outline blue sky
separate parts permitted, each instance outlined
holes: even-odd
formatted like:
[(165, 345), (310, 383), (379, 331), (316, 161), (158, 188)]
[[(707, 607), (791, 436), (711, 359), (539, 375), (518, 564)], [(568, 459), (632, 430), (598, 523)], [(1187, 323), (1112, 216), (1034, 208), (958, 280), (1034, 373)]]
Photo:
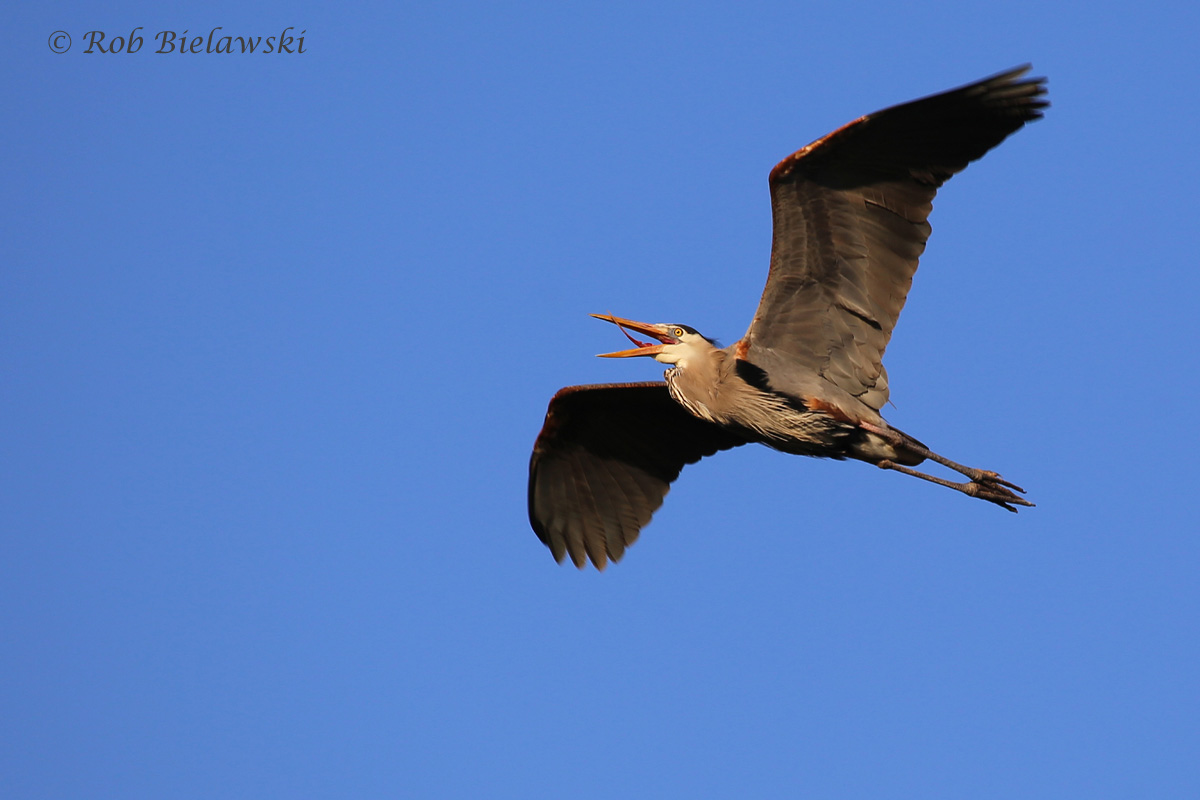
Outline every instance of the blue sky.
[[(0, 13), (6, 118), (0, 277), (0, 793), (9, 798), (104, 797), (1187, 797), (1200, 790), (1200, 581), (1195, 513), (1198, 290), (1195, 250), (1198, 10), (1185, 3), (364, 4), (351, 11), (318, 4), (15, 3)], [(1051, 109), (938, 194), (930, 245), (888, 354), (895, 424), (955, 460), (1002, 471), (1039, 505), (1016, 516), (900, 475), (746, 447), (689, 467), (626, 560), (602, 574), (555, 565), (525, 520), (527, 457), (551, 394), (565, 384), (658, 378), (658, 364), (593, 359), (625, 340), (588, 312), (685, 323), (730, 343), (745, 331), (765, 279), (770, 230), (766, 174), (781, 157), (858, 115), (1029, 62), (1050, 80)], [(154, 54), (158, 30), (205, 34), (218, 25), (231, 35), (305, 31), (305, 54)], [(137, 54), (83, 54), (87, 30), (122, 36), (138, 25), (148, 42)], [(55, 55), (47, 43), (54, 30), (70, 32), (73, 49)]]

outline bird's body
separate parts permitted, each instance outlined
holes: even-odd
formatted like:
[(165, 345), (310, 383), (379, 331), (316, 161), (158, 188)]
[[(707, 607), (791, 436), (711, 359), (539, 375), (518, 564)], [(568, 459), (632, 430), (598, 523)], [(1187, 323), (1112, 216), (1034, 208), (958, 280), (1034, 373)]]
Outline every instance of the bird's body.
[[(808, 409), (794, 398), (754, 387), (736, 374), (736, 360), (728, 359), (733, 368), (727, 370), (722, 383), (711, 391), (695, 392), (685, 384), (686, 375), (678, 367), (664, 373), (670, 396), (695, 416), (742, 434), (750, 442), (758, 442), (789, 454), (817, 457), (844, 458), (851, 454), (859, 429), (824, 412)], [(724, 404), (736, 401), (737, 407), (725, 409)]]
[[(1014, 505), (1033, 505), (1014, 493), (1023, 491), (992, 473), (952, 462), (887, 424), (879, 412), (890, 396), (882, 358), (931, 230), (927, 221), (937, 187), (1025, 123), (1042, 115), (1044, 88), (1042, 80), (1020, 80), (1022, 68), (955, 90), (865, 116), (791, 155), (772, 170), (770, 177), (774, 230), (770, 274), (754, 319), (742, 340), (722, 349), (686, 325), (645, 323), (594, 314), (618, 325), (637, 347), (607, 357), (649, 356), (669, 366), (663, 383), (569, 387), (554, 396), (531, 459), (529, 494), (530, 524), (559, 561), (568, 553), (579, 567), (589, 558), (599, 568), (620, 557), (655, 511), (683, 466), (720, 450), (755, 442), (792, 454), (863, 461), (937, 483), (1015, 511)], [(928, 458), (970, 478), (959, 483), (912, 470)], [(659, 344), (636, 340), (629, 330), (653, 337)]]
[(663, 374), (669, 395), (694, 416), (740, 434), (749, 442), (757, 442), (789, 454), (833, 458), (860, 458), (874, 462), (881, 456), (917, 464), (924, 459), (901, 456), (892, 445), (846, 419), (840, 419), (827, 411), (808, 407), (798, 398), (772, 389), (751, 361), (736, 357), (737, 344), (720, 350), (699, 335), (685, 333), (686, 347), (696, 355), (682, 358)]

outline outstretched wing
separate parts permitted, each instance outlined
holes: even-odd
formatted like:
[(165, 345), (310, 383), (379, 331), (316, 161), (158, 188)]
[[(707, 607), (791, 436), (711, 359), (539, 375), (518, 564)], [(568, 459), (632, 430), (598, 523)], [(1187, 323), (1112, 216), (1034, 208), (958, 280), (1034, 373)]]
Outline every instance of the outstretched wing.
[(737, 354), (766, 371), (773, 388), (806, 398), (815, 397), (852, 416), (870, 417), (888, 401), (887, 380), (881, 361), (931, 230), (927, 220), (936, 191), (947, 180), (1041, 113), (1046, 106), (1044, 78), (1022, 79), (1028, 65), (964, 87), (863, 116), (780, 161), (770, 174), (774, 232), (769, 276), (757, 312)]
[(610, 560), (618, 561), (661, 505), (669, 487), (685, 465), (721, 450), (744, 444), (747, 440), (692, 415), (670, 397), (665, 382), (573, 386), (560, 390), (550, 402), (545, 423), (535, 442), (530, 464), (528, 505), (531, 527), (560, 563), (566, 554), (582, 569), (588, 557), (599, 570)]

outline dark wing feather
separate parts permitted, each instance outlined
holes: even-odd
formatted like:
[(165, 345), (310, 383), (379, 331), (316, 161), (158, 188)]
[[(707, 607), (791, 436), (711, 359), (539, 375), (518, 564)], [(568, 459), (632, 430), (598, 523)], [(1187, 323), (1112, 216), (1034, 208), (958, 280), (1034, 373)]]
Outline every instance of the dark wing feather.
[(531, 527), (560, 563), (567, 553), (579, 568), (589, 559), (601, 570), (609, 559), (617, 562), (662, 503), (670, 485), (687, 463), (746, 442), (744, 438), (693, 416), (671, 398), (664, 382), (567, 387), (559, 391), (550, 402), (544, 426), (537, 438), (530, 463), (528, 505)]
[(775, 166), (770, 176), (774, 231), (770, 272), (756, 315), (737, 353), (767, 372), (773, 388), (802, 397), (821, 399), (853, 417), (870, 419), (888, 401), (887, 380), (881, 361), (931, 230), (927, 220), (935, 193), (943, 183), (1029, 121), (1037, 119), (1046, 105), (1044, 79), (1020, 79), (1027, 66), (970, 85), (867, 115), (810, 144)]

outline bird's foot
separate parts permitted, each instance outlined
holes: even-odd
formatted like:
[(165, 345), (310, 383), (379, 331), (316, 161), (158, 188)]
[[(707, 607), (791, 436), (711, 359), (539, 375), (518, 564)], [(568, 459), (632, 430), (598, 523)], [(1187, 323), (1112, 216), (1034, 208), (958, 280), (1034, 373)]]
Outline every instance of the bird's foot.
[(1025, 494), (1024, 489), (1012, 483), (1002, 479), (998, 473), (981, 470), (972, 470), (971, 481), (955, 485), (962, 491), (968, 495), (989, 501), (1015, 513), (1017, 510), (1014, 505), (1029, 507), (1034, 507), (1033, 503), (1021, 497), (1016, 493)]

